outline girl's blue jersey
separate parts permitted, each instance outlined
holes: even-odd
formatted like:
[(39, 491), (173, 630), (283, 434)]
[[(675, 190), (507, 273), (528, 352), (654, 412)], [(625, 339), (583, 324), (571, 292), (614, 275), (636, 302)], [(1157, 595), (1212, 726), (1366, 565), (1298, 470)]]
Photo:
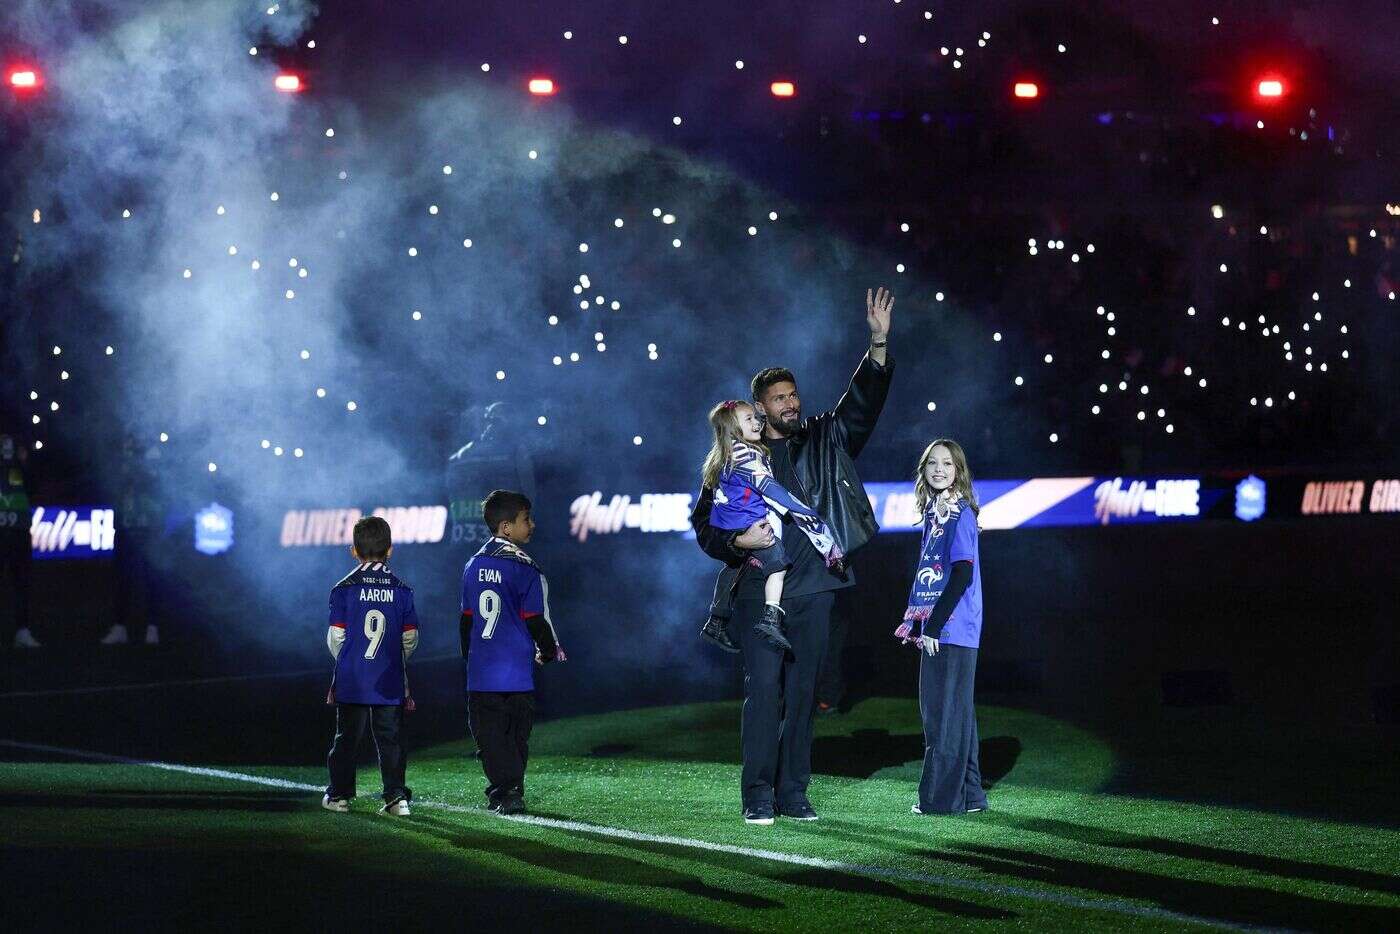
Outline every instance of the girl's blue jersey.
[(732, 445), (730, 465), (721, 473), (718, 487), (715, 491), (710, 523), (713, 527), (727, 530), (746, 529), (767, 516), (770, 506), (780, 514), (792, 513), (818, 519), (820, 515), (795, 497), (773, 478), (771, 465), (759, 450), (749, 445), (736, 442)]

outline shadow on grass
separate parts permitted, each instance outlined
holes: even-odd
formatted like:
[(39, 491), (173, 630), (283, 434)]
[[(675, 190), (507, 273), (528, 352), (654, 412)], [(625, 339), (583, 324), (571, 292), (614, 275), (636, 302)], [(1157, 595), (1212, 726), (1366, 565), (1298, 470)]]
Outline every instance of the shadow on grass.
[(979, 747), (979, 759), (982, 777), (982, 785), (984, 789), (989, 789), (1008, 775), (1015, 766), (1022, 752), (1022, 744), (1019, 738), (1008, 736), (997, 736), (981, 740)]
[(463, 873), (460, 866), (418, 851), (412, 840), (385, 850), (315, 842), (306, 851), (294, 846), (271, 848), (251, 834), (239, 841), (221, 837), (217, 844), (199, 850), (165, 843), (87, 847), (24, 846), (7, 849), (5, 856), (26, 870), (24, 912), (12, 930), (59, 931), (89, 930), (190, 931), (200, 930), (379, 931), (439, 931), (452, 926), (443, 919), (458, 918), (463, 929), (494, 931), (620, 931), (721, 930), (714, 925), (583, 894), (509, 883), (482, 873)]
[(158, 791), (115, 789), (97, 789), (78, 794), (14, 792), (6, 794), (1, 805), (6, 808), (41, 808), (113, 810), (136, 809), (158, 809), (196, 811), (228, 810), (232, 811), (293, 812), (307, 809), (307, 796), (303, 793), (289, 793), (284, 791), (246, 792), (196, 791)]
[(589, 755), (596, 758), (612, 758), (624, 756), (637, 748), (634, 744), (626, 743), (604, 743), (593, 747)]
[(868, 778), (883, 769), (902, 765), (923, 758), (923, 736), (916, 734), (892, 734), (886, 729), (859, 728), (852, 731), (847, 735), (821, 736), (815, 739), (812, 749), (812, 759), (815, 771), (822, 774), (859, 778)]
[[(812, 755), (815, 771), (821, 774), (858, 778), (869, 778), (884, 769), (921, 761), (924, 754), (923, 735), (906, 733), (892, 734), (885, 728), (858, 728), (847, 735), (821, 736), (814, 739)], [(980, 741), (979, 752), (984, 787), (989, 787), (1006, 776), (1014, 767), (1022, 751), (1022, 743), (1017, 737), (997, 736)]]
[(960, 865), (990, 874), (1054, 886), (1074, 888), (1118, 898), (1142, 900), (1166, 910), (1236, 923), (1284, 926), (1293, 929), (1395, 929), (1397, 909), (1339, 902), (1286, 891), (1249, 887), (1247, 878), (1220, 877), (1221, 881), (1191, 879), (1094, 862), (1074, 860), (1026, 850), (953, 843), (947, 851), (925, 850), (914, 854), (921, 859)]
[(1249, 853), (1165, 838), (1145, 836), (1047, 818), (1022, 817), (992, 810), (981, 817), (982, 821), (1010, 828), (1046, 834), (1079, 843), (1116, 849), (1135, 850), (1171, 857), (1214, 863), (1221, 866), (1270, 874), (1284, 878), (1348, 886), (1393, 895), (1400, 895), (1400, 877), (1362, 869), (1303, 862), (1270, 855)]
[[(985, 819), (986, 814), (919, 816), (907, 813), (907, 830), (892, 830), (885, 828), (874, 830), (859, 822), (824, 816), (820, 823), (800, 830), (821, 837), (833, 837), (888, 852), (902, 854), (908, 853), (910, 846), (927, 845), (937, 841), (939, 828), (947, 826), (947, 821), (979, 821)], [(911, 790), (910, 804), (916, 799), (916, 794)]]
[[(816, 892), (827, 892), (883, 898), (902, 901), (916, 907), (959, 917), (993, 920), (1008, 920), (1017, 916), (1012, 912), (951, 897), (909, 890), (896, 883), (855, 874), (826, 869), (792, 866), (778, 862), (657, 842), (628, 840), (626, 846), (668, 857), (680, 857), (727, 871), (743, 872), (756, 878), (812, 889)], [(600, 836), (572, 829), (568, 834), (592, 841)]]
[(746, 893), (734, 892), (708, 884), (700, 877), (627, 857), (573, 851), (526, 838), (474, 829), (443, 819), (417, 815), (411, 824), (400, 825), (407, 830), (430, 834), (455, 846), (475, 851), (486, 851), (522, 862), (540, 869), (592, 883), (622, 884), (661, 888), (745, 909), (780, 908), (781, 903), (772, 899)]

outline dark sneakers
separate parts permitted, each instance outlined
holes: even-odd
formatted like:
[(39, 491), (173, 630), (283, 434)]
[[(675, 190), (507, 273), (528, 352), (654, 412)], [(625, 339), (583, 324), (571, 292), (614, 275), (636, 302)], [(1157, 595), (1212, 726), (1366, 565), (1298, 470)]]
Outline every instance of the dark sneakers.
[(744, 811), (744, 819), (746, 823), (754, 825), (772, 825), (774, 821), (774, 810), (772, 804), (764, 802), (745, 806)]
[(804, 799), (798, 802), (779, 806), (776, 812), (781, 816), (789, 819), (801, 821), (815, 821), (819, 819), (818, 815), (810, 803)]
[(706, 621), (701, 631), (702, 638), (724, 651), (730, 653), (739, 653), (740, 649), (731, 638), (725, 625), (726, 621), (710, 615)]
[(496, 810), (499, 814), (506, 816), (523, 815), (526, 811), (525, 805), (523, 797), (515, 796), (504, 798)]
[(785, 651), (791, 651), (792, 647), (785, 634), (784, 621), (785, 613), (779, 605), (773, 604), (765, 604), (762, 617), (759, 622), (754, 625), (753, 630), (764, 637), (771, 645)]

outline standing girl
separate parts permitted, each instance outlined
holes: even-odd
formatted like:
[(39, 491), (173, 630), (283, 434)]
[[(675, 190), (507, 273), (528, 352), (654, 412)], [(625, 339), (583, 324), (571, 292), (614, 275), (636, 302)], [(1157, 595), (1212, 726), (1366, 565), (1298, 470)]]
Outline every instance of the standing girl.
[[(743, 530), (767, 518), (770, 508), (780, 517), (789, 517), (805, 534), (830, 567), (842, 567), (845, 558), (821, 515), (788, 492), (773, 476), (768, 449), (762, 442), (762, 426), (752, 404), (732, 399), (716, 405), (708, 415), (715, 441), (702, 466), (702, 486), (713, 490), (714, 503), (709, 524), (718, 529)], [(786, 571), (791, 565), (780, 541), (749, 554), (748, 563), (764, 575), (765, 608), (754, 630), (783, 651), (792, 649), (784, 630), (781, 602)], [(726, 629), (730, 593), (742, 566), (735, 568), (725, 567), (720, 573), (710, 614), (701, 635), (728, 651), (738, 651)], [(773, 530), (780, 540), (782, 522)]]
[(919, 695), (926, 750), (917, 801), (912, 809), (915, 814), (971, 813), (984, 810), (988, 803), (981, 782), (978, 754), (979, 741), (973, 702), (975, 669), (982, 622), (982, 606), (977, 517), (979, 509), (964, 451), (955, 441), (940, 439), (929, 444), (919, 460), (916, 476), (916, 502), (923, 516), (923, 535), (919, 560), (904, 620), (894, 635), (922, 649)]

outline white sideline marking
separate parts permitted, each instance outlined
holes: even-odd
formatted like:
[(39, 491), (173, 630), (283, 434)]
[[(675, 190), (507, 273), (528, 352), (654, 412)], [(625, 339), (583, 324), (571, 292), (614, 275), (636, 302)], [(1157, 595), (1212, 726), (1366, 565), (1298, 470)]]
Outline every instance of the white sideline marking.
[[(490, 814), (483, 809), (414, 797), (412, 805), (481, 817), (607, 837), (736, 855), (754, 859), (820, 869), (871, 878), (1008, 896), (1077, 908), (1237, 930), (1289, 930), (1230, 922), (1117, 900), (1103, 900), (904, 869), (854, 863), (682, 837), (646, 833), (601, 825), (527, 815), (506, 817)], [(0, 746), (65, 755), (77, 758), (118, 763), (294, 790), (324, 793), (324, 786), (220, 769), (162, 762), (71, 748), (1, 739)]]
[[(329, 665), (312, 669), (266, 674), (222, 676), (194, 679), (56, 689), (49, 689), (0, 693), (0, 699), (70, 696), (115, 692), (147, 690), (263, 680), (291, 679), (316, 675), (329, 675), (331, 669)], [(414, 664), (418, 665), (460, 658), (460, 654), (452, 653), (419, 659)]]

